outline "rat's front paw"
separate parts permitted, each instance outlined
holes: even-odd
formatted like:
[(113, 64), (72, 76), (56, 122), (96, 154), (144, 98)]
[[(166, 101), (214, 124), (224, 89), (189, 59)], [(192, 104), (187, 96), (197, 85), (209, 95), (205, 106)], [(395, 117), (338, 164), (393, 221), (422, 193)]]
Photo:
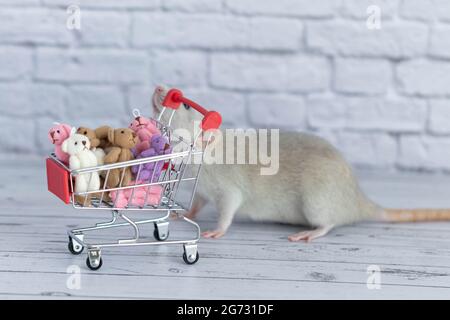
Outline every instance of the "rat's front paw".
[(217, 239), (225, 235), (225, 231), (217, 230), (213, 230), (215, 231), (206, 231), (202, 233), (202, 235), (204, 238), (208, 238)]

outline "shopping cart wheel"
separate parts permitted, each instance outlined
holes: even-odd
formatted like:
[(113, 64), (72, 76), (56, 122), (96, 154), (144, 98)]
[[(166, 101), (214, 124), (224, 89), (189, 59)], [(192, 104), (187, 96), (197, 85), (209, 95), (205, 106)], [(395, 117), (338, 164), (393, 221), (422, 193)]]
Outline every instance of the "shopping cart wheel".
[(102, 259), (99, 250), (93, 250), (88, 252), (88, 256), (86, 260), (86, 264), (89, 269), (93, 270), (97, 270), (101, 268), (102, 264)]
[(78, 255), (82, 253), (84, 249), (84, 247), (77, 242), (72, 239), (72, 237), (69, 237), (68, 248), (69, 251), (74, 255)]
[(156, 240), (160, 241), (164, 241), (168, 239), (169, 235), (169, 222), (163, 222), (161, 223), (154, 223), (154, 236)]
[(191, 265), (196, 263), (199, 259), (199, 254), (197, 250), (197, 245), (184, 245), (184, 248), (183, 259), (185, 263)]

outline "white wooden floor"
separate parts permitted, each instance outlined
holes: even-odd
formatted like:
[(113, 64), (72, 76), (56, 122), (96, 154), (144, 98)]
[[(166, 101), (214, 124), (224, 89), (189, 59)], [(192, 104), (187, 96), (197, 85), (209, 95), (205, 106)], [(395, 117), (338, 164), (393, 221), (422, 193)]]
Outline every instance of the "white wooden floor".
[[(182, 246), (147, 247), (103, 250), (104, 266), (98, 271), (89, 271), (85, 265), (86, 255), (74, 256), (67, 252), (66, 229), (76, 226), (89, 225), (109, 218), (97, 212), (75, 210), (63, 204), (46, 190), (44, 162), (20, 161), (11, 162), (3, 160), (0, 167), (1, 180), (0, 185), (0, 298), (13, 299), (36, 298), (104, 298), (267, 299), (302, 299), (325, 298), (388, 299), (393, 298), (450, 299), (450, 223), (438, 223), (391, 225), (363, 223), (334, 230), (326, 237), (309, 244), (288, 242), (285, 237), (299, 228), (291, 226), (242, 222), (235, 223), (226, 237), (219, 240), (202, 240), (199, 244), (200, 260), (196, 265), (188, 266), (181, 260)], [(362, 186), (374, 199), (387, 206), (428, 207), (450, 206), (450, 179), (428, 176), (402, 176), (363, 174)], [(370, 264), (381, 267), (381, 290), (367, 289), (367, 268)], [(76, 290), (67, 288), (68, 268), (74, 265), (81, 267), (81, 288)], [(182, 237), (192, 234), (186, 225), (174, 222), (171, 227), (171, 237)], [(200, 224), (203, 229), (214, 227), (214, 210), (201, 217)], [(99, 238), (110, 238), (118, 235), (105, 231)], [(151, 239), (153, 230), (150, 225), (145, 231)], [(127, 236), (126, 229), (120, 235)]]

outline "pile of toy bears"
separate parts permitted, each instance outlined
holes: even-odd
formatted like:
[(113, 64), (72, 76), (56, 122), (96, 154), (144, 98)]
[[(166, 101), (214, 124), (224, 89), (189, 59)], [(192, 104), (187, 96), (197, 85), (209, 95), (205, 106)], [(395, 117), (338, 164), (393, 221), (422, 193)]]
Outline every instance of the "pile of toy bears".
[[(137, 115), (127, 128), (112, 128), (108, 126), (102, 126), (94, 130), (87, 127), (82, 126), (77, 129), (73, 128), (69, 125), (57, 123), (49, 130), (48, 137), (54, 146), (54, 153), (56, 158), (72, 170), (87, 168), (123, 162), (135, 159), (147, 158), (171, 153), (172, 149), (166, 136), (162, 135), (155, 120)], [(139, 185), (158, 181), (163, 169), (165, 161), (161, 160), (137, 165), (118, 168), (85, 174), (75, 176), (75, 193), (90, 192), (86, 197), (75, 196), (75, 201), (81, 205), (91, 205), (91, 200), (93, 196), (112, 203), (114, 208), (123, 208), (129, 206), (141, 206), (158, 204), (161, 198), (163, 188), (159, 185), (143, 186)], [(121, 187), (134, 185), (137, 187), (121, 190)], [(100, 192), (104, 189), (111, 192)], [(99, 193), (94, 193), (97, 189)]]

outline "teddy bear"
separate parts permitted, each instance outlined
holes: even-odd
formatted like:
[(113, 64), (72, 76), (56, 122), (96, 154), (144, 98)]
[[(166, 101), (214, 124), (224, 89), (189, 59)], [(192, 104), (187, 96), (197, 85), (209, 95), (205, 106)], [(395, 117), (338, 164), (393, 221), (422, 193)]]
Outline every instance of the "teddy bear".
[(65, 140), (70, 136), (71, 132), (71, 126), (67, 124), (54, 123), (56, 124), (49, 130), (48, 135), (49, 140), (55, 145), (54, 152), (58, 160), (62, 161), (63, 163), (68, 164), (69, 160), (69, 154), (68, 154), (62, 150), (62, 145)]
[(90, 143), (91, 147), (90, 149), (93, 151), (97, 158), (98, 165), (103, 165), (104, 163), (105, 151), (101, 148), (99, 147), (101, 142), (99, 138), (97, 136), (95, 131), (89, 128), (85, 127), (79, 127), (76, 133), (84, 135), (89, 138)]
[[(110, 192), (110, 196), (111, 200), (116, 208), (123, 208), (127, 206), (138, 206), (142, 207), (146, 205), (155, 205), (159, 204), (161, 198), (162, 192), (163, 187), (159, 185), (149, 186), (138, 186), (138, 185), (147, 183), (143, 181), (131, 181), (129, 186), (136, 186), (136, 187), (123, 190), (113, 191)], [(131, 195), (133, 198), (131, 201)]]
[(150, 141), (152, 136), (156, 134), (160, 134), (160, 130), (158, 129), (155, 121), (153, 120), (139, 115), (138, 111), (136, 116), (129, 126), (129, 128), (133, 130), (138, 136), (140, 142), (136, 145), (135, 149), (135, 154), (139, 154), (143, 151), (150, 148)]
[[(61, 147), (62, 151), (69, 154), (69, 168), (72, 170), (93, 167), (98, 165), (96, 156), (90, 149), (90, 141), (86, 136), (76, 133), (76, 129), (72, 128), (69, 136), (63, 143)], [(88, 173), (79, 174), (75, 176), (75, 193), (77, 193), (100, 190), (100, 179), (97, 172), (92, 172)], [(83, 205), (86, 203), (90, 206), (92, 193), (84, 196), (75, 196), (76, 202)]]
[[(155, 161), (138, 165), (132, 166), (132, 172), (136, 175), (136, 179), (139, 180), (149, 181), (149, 179), (153, 179), (151, 182), (157, 181), (164, 165), (164, 161)], [(143, 151), (135, 157), (137, 159), (146, 158), (166, 154), (171, 154), (172, 149), (168, 141), (167, 137), (163, 136), (159, 134), (154, 134), (151, 139), (151, 147)], [(139, 166), (141, 168), (139, 171)]]
[(113, 147), (112, 146), (112, 145), (108, 138), (108, 134), (111, 128), (110, 126), (105, 125), (100, 127), (99, 127), (94, 130), (96, 136), (99, 141), (99, 145), (97, 147), (101, 148), (107, 153), (109, 152), (109, 148)]
[[(112, 145), (109, 150), (104, 159), (104, 164), (111, 164), (133, 160), (134, 156), (131, 150), (140, 141), (134, 131), (128, 128), (122, 128), (116, 129), (110, 128), (108, 132), (108, 140)], [(107, 188), (114, 188), (120, 185), (124, 186), (128, 185), (132, 178), (132, 174), (129, 166), (124, 169), (122, 168), (109, 170), (109, 174), (105, 174), (108, 176), (106, 183)]]

